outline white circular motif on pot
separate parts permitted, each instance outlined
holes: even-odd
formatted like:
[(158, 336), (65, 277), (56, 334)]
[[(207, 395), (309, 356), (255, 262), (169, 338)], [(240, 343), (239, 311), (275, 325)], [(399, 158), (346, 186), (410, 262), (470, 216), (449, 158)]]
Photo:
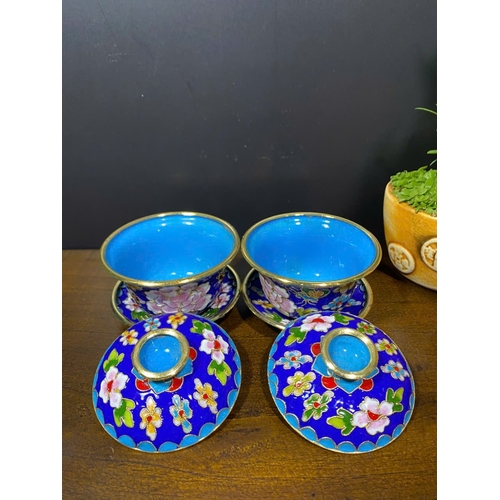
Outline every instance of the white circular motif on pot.
[(396, 243), (390, 243), (388, 246), (389, 255), (392, 263), (400, 272), (405, 274), (409, 274), (414, 271), (415, 267), (415, 261), (413, 257), (409, 251), (401, 245)]
[(421, 257), (424, 263), (430, 268), (435, 271), (437, 271), (437, 237), (430, 239), (423, 244), (421, 248)]

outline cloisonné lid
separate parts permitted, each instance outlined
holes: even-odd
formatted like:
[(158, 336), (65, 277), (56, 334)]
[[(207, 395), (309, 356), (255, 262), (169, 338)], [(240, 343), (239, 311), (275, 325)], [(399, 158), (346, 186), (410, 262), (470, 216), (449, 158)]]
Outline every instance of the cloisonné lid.
[(121, 334), (110, 346), (99, 363), (94, 379), (92, 395), (94, 408), (98, 419), (109, 434), (125, 446), (147, 452), (169, 452), (190, 446), (204, 439), (220, 426), (230, 412), (238, 396), (241, 379), (241, 364), (237, 348), (229, 336), (219, 325), (205, 318), (187, 313), (157, 316), (137, 323)]
[(387, 445), (399, 436), (410, 420), (415, 400), (415, 389), (413, 377), (406, 361), (396, 344), (381, 330), (366, 320), (348, 313), (323, 312), (306, 315), (289, 324), (278, 336), (271, 349), (268, 362), (268, 380), (272, 396), (280, 412), (293, 429), (315, 444), (330, 450), (345, 453), (358, 453), (369, 452)]

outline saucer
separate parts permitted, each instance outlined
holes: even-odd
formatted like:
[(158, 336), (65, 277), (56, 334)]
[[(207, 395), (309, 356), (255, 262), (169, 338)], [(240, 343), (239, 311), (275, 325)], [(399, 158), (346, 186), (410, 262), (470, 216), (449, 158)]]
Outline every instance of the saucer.
[[(145, 304), (140, 304), (135, 301), (122, 281), (118, 281), (114, 287), (111, 297), (111, 305), (113, 310), (120, 319), (127, 325), (132, 325), (155, 316), (145, 308)], [(212, 302), (214, 304), (222, 300), (221, 307), (213, 307), (209, 309), (200, 316), (202, 316), (213, 321), (217, 321), (227, 314), (235, 305), (238, 299), (241, 288), (240, 280), (236, 272), (228, 265), (225, 271), (220, 290)]]
[[(258, 273), (256, 269), (252, 269), (247, 275), (244, 280), (242, 288), (242, 294), (247, 307), (258, 317), (272, 326), (281, 329), (285, 327), (294, 320), (285, 316), (272, 306), (267, 300), (263, 292)], [(363, 318), (367, 315), (372, 306), (373, 300), (373, 292), (366, 278), (358, 280), (353, 294), (351, 298), (342, 308), (339, 312), (345, 312)], [(309, 306), (303, 309), (303, 315), (313, 312), (326, 312), (324, 311), (319, 311)]]

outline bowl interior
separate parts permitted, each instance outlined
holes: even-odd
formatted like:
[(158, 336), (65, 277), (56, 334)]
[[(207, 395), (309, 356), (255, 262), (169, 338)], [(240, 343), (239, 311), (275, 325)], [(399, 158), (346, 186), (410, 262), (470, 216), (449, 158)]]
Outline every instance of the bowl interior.
[(245, 248), (248, 255), (258, 267), (270, 273), (286, 279), (308, 282), (324, 282), (341, 280), (361, 274), (371, 267), (379, 254), (379, 248), (371, 236), (361, 228), (345, 220), (317, 215), (291, 215), (269, 220), (259, 225), (246, 235)]
[(214, 272), (231, 255), (238, 243), (234, 234), (222, 222), (200, 215), (169, 214), (138, 221), (119, 231), (108, 241), (104, 251), (104, 261), (116, 273), (122, 276), (142, 281), (165, 281), (189, 278), (214, 268)]

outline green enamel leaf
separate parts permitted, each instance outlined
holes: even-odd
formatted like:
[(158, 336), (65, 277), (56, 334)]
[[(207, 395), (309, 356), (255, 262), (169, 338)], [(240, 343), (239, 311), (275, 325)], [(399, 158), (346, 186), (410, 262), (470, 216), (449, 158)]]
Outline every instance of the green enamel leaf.
[(278, 322), (281, 322), (282, 318), (279, 314), (275, 313), (272, 313), (271, 318), (272, 316), (272, 319)]
[(115, 350), (117, 349), (113, 349), (110, 354), (108, 358), (103, 364), (103, 368), (106, 373), (111, 367), (116, 366), (122, 361), (124, 357), (124, 353), (118, 354), (119, 353)]
[(126, 407), (128, 409), (132, 409), (136, 407), (135, 402), (129, 399), (125, 399), (125, 398), (121, 401), (125, 401)]
[(313, 308), (308, 308), (298, 307), (297, 309), (297, 313), (300, 317), (301, 316), (308, 314), (312, 312), (317, 312), (317, 310)]
[(341, 432), (342, 435), (345, 436), (349, 435), (354, 429), (355, 427), (349, 422), (346, 426)]
[(133, 319), (142, 320), (147, 319), (150, 317), (146, 312), (142, 311), (141, 312), (133, 311), (131, 314), (131, 315)]
[(386, 400), (389, 402), (394, 403), (396, 404), (401, 402), (402, 401), (404, 389), (401, 387), (394, 392), (393, 389), (389, 388), (388, 389), (386, 393)]
[(115, 410), (113, 413), (115, 423), (117, 427), (121, 427), (122, 425), (122, 421), (121, 417), (117, 415), (117, 411)]
[(338, 416), (334, 416), (327, 419), (327, 423), (335, 428), (340, 430), (345, 428), (345, 426), (343, 418)]
[(293, 385), (289, 385), (284, 388), (282, 392), (285, 397), (286, 397), (290, 396), (293, 392), (294, 391), (294, 387)]
[(218, 308), (212, 308), (210, 309), (204, 313), (204, 316), (208, 318), (214, 317), (215, 316), (219, 313), (220, 309)]
[(231, 375), (232, 372), (230, 368), (227, 363), (223, 362), (219, 364), (214, 360), (212, 360), (207, 369), (207, 370), (210, 375), (215, 375), (222, 385), (225, 385), (227, 381), (227, 377)]
[(133, 416), (131, 412), (127, 410), (122, 418), (125, 425), (126, 426), (130, 428), (132, 428), (134, 425)]
[(311, 418), (315, 410), (314, 408), (310, 408), (310, 409), (305, 410), (302, 417), (302, 421), (306, 422), (307, 421)]
[(127, 405), (126, 401), (127, 401), (124, 397), (121, 401), (120, 407), (119, 407), (114, 410), (114, 414), (119, 417), (122, 417), (126, 411), (127, 409)]
[(298, 342), (299, 343), (303, 342), (307, 333), (300, 330), (300, 327), (295, 327), (290, 329), (290, 334), (287, 338), (285, 342), (286, 347), (287, 346), (293, 344), (294, 342)]
[(394, 403), (393, 406), (393, 412), (401, 412), (403, 409), (403, 405), (399, 403)]
[(206, 322), (204, 322), (197, 320), (193, 320), (193, 327), (189, 330), (194, 333), (202, 334), (204, 330), (207, 330), (212, 331), (212, 328), (210, 324)]
[(334, 313), (335, 320), (340, 323), (345, 325), (349, 324), (350, 321), (352, 321), (352, 319), (339, 313)]

